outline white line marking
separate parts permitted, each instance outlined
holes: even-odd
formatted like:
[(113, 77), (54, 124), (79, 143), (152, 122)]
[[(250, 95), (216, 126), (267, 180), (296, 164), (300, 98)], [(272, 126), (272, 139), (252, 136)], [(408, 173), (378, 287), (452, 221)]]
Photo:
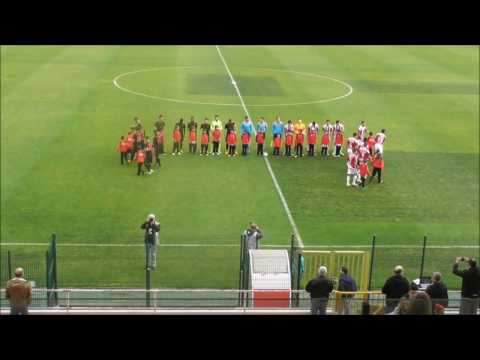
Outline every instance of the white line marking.
[[(160, 100), (180, 103), (204, 105), (225, 106), (233, 106), (237, 107), (243, 105), (236, 103), (216, 103), (192, 101), (155, 96), (132, 90), (129, 89), (119, 84), (118, 80), (123, 77), (133, 74), (144, 72), (155, 71), (166, 69), (181, 69), (196, 68), (193, 66), (171, 66), (173, 67), (152, 68), (142, 69), (124, 73), (117, 75), (113, 80), (114, 86), (123, 91), (139, 96)], [(342, 99), (349, 96), (353, 93), (353, 87), (348, 83), (332, 77), (311, 73), (286, 70), (264, 68), (258, 67), (253, 67), (252, 69), (271, 71), (276, 72), (289, 73), (306, 76), (327, 79), (339, 83), (348, 88), (348, 92), (346, 94), (332, 98), (305, 102), (272, 104), (267, 104), (249, 105), (249, 107), (266, 107), (289, 106), (294, 106), (316, 104), (329, 102)], [(232, 85), (236, 86), (238, 84), (233, 80)]]
[[(263, 157), (273, 181), (278, 194), (280, 198), (289, 221), (293, 229), (295, 237), (296, 237), (301, 247), (305, 246), (304, 245), (295, 222), (292, 216), (289, 208), (282, 191), (274, 174), (269, 161), (267, 157)], [(222, 54), (218, 45), (216, 45), (217, 51), (230, 77), (232, 83), (236, 91), (245, 112), (248, 118), (252, 120), (244, 101), (242, 97), (238, 86), (235, 81), (233, 76)], [(256, 135), (256, 131), (254, 127), (254, 132)]]
[[(143, 247), (145, 244), (127, 244), (123, 243), (115, 244), (81, 243), (57, 243), (57, 247)], [(239, 247), (239, 244), (160, 244), (159, 247)], [(305, 249), (318, 248), (371, 248), (371, 245), (360, 245), (308, 245), (304, 246)], [(477, 249), (480, 247), (476, 245), (427, 245), (426, 248), (433, 249)], [(411, 245), (402, 244), (398, 245), (376, 245), (376, 248), (390, 248), (394, 249), (411, 248), (421, 248), (424, 246), (418, 245)], [(13, 243), (0, 243), (0, 246), (48, 246), (50, 243), (20, 243), (17, 242)], [(290, 244), (280, 245), (282, 244), (261, 244), (261, 248), (290, 248)]]

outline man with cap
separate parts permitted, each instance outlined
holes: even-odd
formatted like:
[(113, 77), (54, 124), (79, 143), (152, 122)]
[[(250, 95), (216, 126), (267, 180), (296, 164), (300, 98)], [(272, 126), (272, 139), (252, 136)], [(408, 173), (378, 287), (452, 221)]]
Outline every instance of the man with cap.
[(144, 236), (146, 255), (146, 270), (155, 270), (156, 264), (156, 247), (158, 240), (158, 236), (160, 229), (160, 224), (156, 221), (154, 213), (147, 216), (147, 221), (141, 225), (141, 229), (145, 229), (145, 236)]
[(399, 302), (402, 297), (409, 292), (410, 288), (409, 282), (403, 275), (404, 271), (402, 266), (398, 265), (394, 268), (394, 275), (387, 279), (382, 289), (382, 293), (386, 295), (386, 304), (385, 313), (391, 313), (395, 309)]
[(309, 281), (306, 286), (305, 290), (310, 293), (311, 299), (311, 315), (326, 315), (326, 311), (329, 297), (334, 287), (333, 282), (327, 276), (327, 266), (320, 266), (318, 270), (318, 277)]
[(24, 277), (24, 272), (23, 268), (17, 268), (15, 271), (15, 277), (7, 282), (6, 291), (5, 289), (6, 298), (9, 300), (11, 309), (10, 312), (11, 315), (28, 315), (28, 307), (31, 303), (32, 297), (32, 288), (30, 283)]
[(247, 249), (257, 249), (257, 245), (259, 240), (263, 237), (263, 234), (260, 228), (255, 223), (251, 222), (249, 228), (244, 231), (243, 235), (246, 243)]

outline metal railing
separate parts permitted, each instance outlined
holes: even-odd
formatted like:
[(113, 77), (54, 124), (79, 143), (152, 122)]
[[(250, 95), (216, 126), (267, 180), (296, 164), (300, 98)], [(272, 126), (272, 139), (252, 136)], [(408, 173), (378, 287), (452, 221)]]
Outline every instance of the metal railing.
[[(154, 289), (150, 290), (138, 289), (61, 289), (53, 290), (57, 293), (58, 301), (55, 307), (49, 306), (47, 299), (47, 292), (52, 291), (45, 288), (34, 288), (30, 309), (154, 309), (256, 309), (254, 290), (192, 289)], [(381, 314), (385, 304), (385, 296), (379, 292), (358, 292), (351, 299), (351, 314), (362, 314), (365, 310), (365, 303), (369, 304), (370, 314)], [(278, 298), (270, 299), (268, 309), (285, 309), (310, 310), (311, 303), (309, 294), (302, 290), (289, 292), (289, 307), (280, 306), (276, 307), (275, 302)], [(338, 314), (343, 313), (344, 302), (342, 297), (345, 293), (334, 292), (330, 296), (327, 306), (327, 313), (332, 314)], [(460, 301), (459, 293), (452, 292), (450, 296), (449, 309), (458, 309)], [(1, 298), (0, 307), (5, 310), (9, 308), (9, 302), (5, 298), (5, 290), (1, 288), (0, 293)], [(150, 301), (148, 307), (146, 300), (148, 294)], [(265, 298), (261, 297), (264, 304)], [(245, 300), (240, 302), (239, 298)], [(298, 302), (293, 300), (298, 298)]]

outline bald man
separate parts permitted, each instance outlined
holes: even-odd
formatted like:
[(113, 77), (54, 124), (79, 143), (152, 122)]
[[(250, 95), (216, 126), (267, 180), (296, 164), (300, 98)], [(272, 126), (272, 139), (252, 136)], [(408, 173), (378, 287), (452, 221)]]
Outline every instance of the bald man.
[(17, 268), (15, 271), (15, 277), (7, 282), (6, 291), (6, 298), (9, 300), (11, 308), (10, 315), (28, 315), (28, 307), (31, 303), (32, 297), (32, 291), (31, 284), (24, 277), (24, 270), (21, 268)]

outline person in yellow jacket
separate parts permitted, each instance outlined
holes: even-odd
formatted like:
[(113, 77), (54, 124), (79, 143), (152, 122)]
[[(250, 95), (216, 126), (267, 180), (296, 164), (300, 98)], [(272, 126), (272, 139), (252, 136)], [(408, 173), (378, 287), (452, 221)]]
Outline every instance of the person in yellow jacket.
[(294, 125), (294, 129), (296, 134), (305, 133), (306, 126), (305, 125), (302, 121), (301, 119), (298, 119), (296, 123)]

